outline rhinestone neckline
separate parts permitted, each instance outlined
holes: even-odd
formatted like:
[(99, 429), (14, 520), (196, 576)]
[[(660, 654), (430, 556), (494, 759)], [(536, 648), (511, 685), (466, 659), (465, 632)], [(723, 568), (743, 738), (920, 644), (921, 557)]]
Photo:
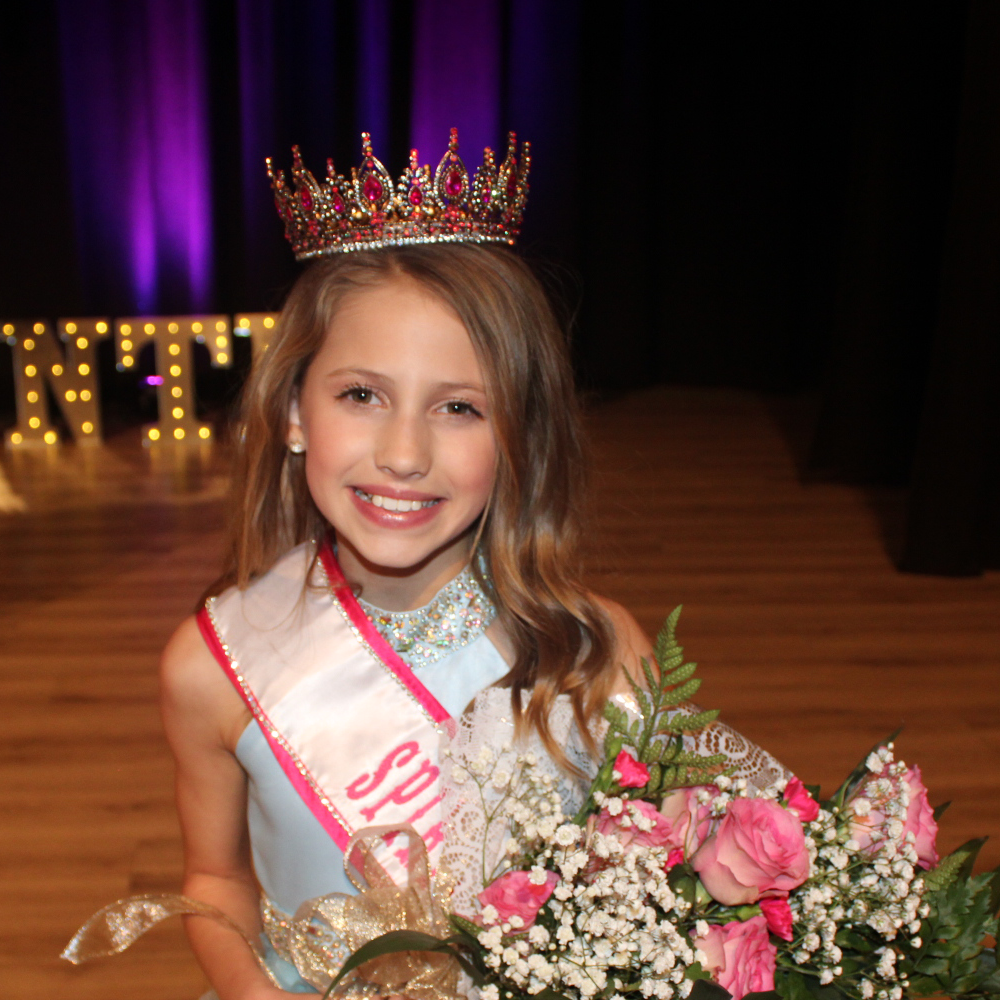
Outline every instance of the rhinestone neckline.
[(425, 606), (406, 612), (392, 612), (376, 607), (358, 596), (358, 603), (372, 623), (397, 654), (412, 668), (418, 668), (441, 659), (476, 639), (496, 617), (496, 610), (470, 567), (466, 567)]

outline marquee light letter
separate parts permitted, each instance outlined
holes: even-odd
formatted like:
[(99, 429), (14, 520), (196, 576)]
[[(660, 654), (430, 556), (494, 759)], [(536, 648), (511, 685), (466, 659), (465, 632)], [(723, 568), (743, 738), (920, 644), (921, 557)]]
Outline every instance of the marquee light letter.
[(78, 444), (95, 444), (100, 442), (101, 428), (96, 358), (96, 343), (110, 335), (110, 322), (103, 318), (76, 318), (58, 320), (58, 337), (67, 345), (64, 352), (46, 321), (10, 321), (2, 324), (2, 330), (13, 352), (17, 425), (5, 435), (8, 445), (15, 447), (58, 443), (58, 433), (51, 425), (46, 398), (47, 385)]
[(251, 337), (252, 357), (254, 364), (268, 348), (280, 317), (280, 313), (238, 313), (234, 318), (234, 335), (244, 337)]
[(212, 367), (227, 368), (232, 365), (232, 347), (228, 317), (224, 315), (196, 315), (192, 316), (152, 316), (119, 318), (116, 323), (117, 368), (122, 371), (135, 370), (141, 348), (150, 342), (154, 345), (156, 374), (147, 378), (157, 387), (158, 422), (144, 428), (143, 444), (166, 443), (188, 443), (208, 440), (212, 435), (211, 427), (197, 420), (191, 340), (208, 346)]

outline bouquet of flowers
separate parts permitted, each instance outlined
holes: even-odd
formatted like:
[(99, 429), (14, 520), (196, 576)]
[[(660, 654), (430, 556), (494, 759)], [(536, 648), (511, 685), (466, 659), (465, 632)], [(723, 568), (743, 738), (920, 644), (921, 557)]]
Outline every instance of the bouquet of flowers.
[(569, 814), (564, 790), (533, 753), (483, 746), (473, 758), (453, 763), (451, 780), (482, 800), (486, 824), (484, 844), (495, 826), (504, 832), (499, 861), (485, 851), (476, 913), (450, 916), (455, 933), (444, 941), (407, 931), (392, 931), (357, 950), (335, 981), (377, 956), (402, 949), (448, 951), (461, 963), (484, 1000), (640, 1000), (718, 1000), (768, 997), (789, 1000), (890, 1000), (944, 994), (954, 997), (1000, 998), (1000, 972), (986, 940), (997, 933), (1000, 873), (971, 874), (981, 840), (968, 843), (941, 861), (935, 849), (936, 821), (918, 770), (896, 759), (892, 738), (875, 747), (828, 801), (794, 777), (758, 789), (732, 776), (724, 758), (686, 750), (683, 736), (714, 722), (715, 714), (684, 708), (700, 684), (673, 636), (679, 609), (668, 620), (656, 643), (657, 672), (643, 662), (646, 686), (631, 682), (639, 713), (608, 703), (604, 760), (581, 807)]

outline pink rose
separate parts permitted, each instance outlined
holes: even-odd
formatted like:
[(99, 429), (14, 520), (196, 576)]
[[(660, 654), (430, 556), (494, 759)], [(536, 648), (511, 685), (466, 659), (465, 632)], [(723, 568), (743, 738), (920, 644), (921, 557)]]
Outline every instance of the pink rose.
[[(914, 845), (920, 866), (929, 869), (938, 863), (939, 858), (936, 848), (937, 825), (927, 795), (919, 767), (915, 766), (906, 771), (901, 778), (887, 777), (892, 786), (891, 796), (898, 796), (900, 780), (906, 785), (909, 799), (903, 834), (913, 833), (915, 840)], [(870, 788), (866, 785), (849, 800), (848, 805), (860, 798), (865, 798), (872, 806), (866, 816), (855, 813), (851, 825), (851, 838), (858, 842), (861, 851), (874, 845), (878, 845), (884, 837), (883, 828), (887, 819), (878, 801), (874, 801), (865, 794)]]
[(613, 817), (605, 808), (595, 817), (591, 816), (587, 823), (588, 836), (595, 830), (603, 835), (614, 834), (625, 849), (632, 845), (640, 847), (669, 847), (670, 825), (653, 805), (643, 800), (633, 800), (628, 803), (640, 812), (644, 817), (652, 822), (652, 830), (642, 832), (632, 820), (628, 826), (621, 825), (627, 814), (626, 807), (617, 815)]
[(918, 863), (927, 870), (938, 863), (939, 857), (936, 848), (936, 839), (938, 827), (928, 800), (927, 790), (922, 781), (922, 777), (919, 767), (915, 765), (906, 771), (903, 779), (909, 788), (910, 800), (904, 825), (904, 835), (913, 832), (915, 839), (915, 847), (918, 857)]
[(793, 937), (792, 929), (793, 923), (793, 916), (787, 898), (783, 897), (762, 898), (759, 902), (762, 913), (766, 920), (769, 931), (784, 940), (791, 941)]
[(614, 770), (620, 774), (619, 783), (622, 788), (635, 788), (644, 786), (649, 782), (650, 773), (647, 766), (639, 762), (631, 755), (624, 750), (617, 755), (614, 764)]
[(508, 922), (512, 916), (518, 916), (523, 922), (523, 928), (531, 927), (538, 912), (550, 897), (561, 878), (554, 872), (546, 872), (546, 880), (540, 884), (532, 883), (530, 872), (518, 871), (507, 872), (497, 878), (479, 894), (478, 899), (483, 907), (491, 905), (496, 909), (502, 923)]
[(773, 800), (740, 798), (732, 801), (717, 831), (704, 842), (691, 861), (709, 895), (722, 904), (733, 906), (754, 903), (762, 896), (785, 893), (801, 884), (808, 877), (810, 865), (802, 825), (796, 815)]
[(712, 973), (717, 982), (732, 994), (733, 1000), (741, 1000), (747, 993), (773, 990), (777, 949), (770, 943), (765, 917), (755, 916), (746, 921), (733, 921), (723, 926), (711, 925), (708, 934), (693, 941), (694, 947), (701, 950), (707, 958), (702, 967)]
[(798, 777), (793, 777), (788, 782), (783, 797), (787, 807), (795, 811), (803, 824), (813, 822), (819, 816), (819, 805), (805, 787)]
[(675, 790), (665, 796), (660, 808), (661, 813), (669, 825), (669, 835), (667, 843), (670, 847), (682, 849), (688, 857), (692, 855), (708, 835), (711, 827), (711, 809), (710, 800), (704, 804), (698, 803), (698, 794), (706, 790), (713, 798), (719, 794), (719, 789), (714, 786), (698, 786)]

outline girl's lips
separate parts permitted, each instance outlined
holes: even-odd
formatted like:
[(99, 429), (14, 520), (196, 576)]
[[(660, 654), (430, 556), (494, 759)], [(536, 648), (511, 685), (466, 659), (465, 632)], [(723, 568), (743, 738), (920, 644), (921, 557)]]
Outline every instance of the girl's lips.
[(363, 493), (401, 500), (424, 502), (443, 499), (433, 494), (383, 485), (355, 484), (352, 488)]
[[(424, 526), (436, 517), (444, 501), (427, 495), (414, 494), (410, 497), (398, 497), (394, 499), (415, 500), (419, 502), (436, 501), (409, 511), (389, 510), (376, 505), (358, 493), (364, 488), (358, 487), (349, 490), (353, 503), (360, 514), (373, 523), (381, 527), (396, 529)], [(384, 488), (374, 495), (385, 496), (390, 495)], [(393, 491), (394, 494), (408, 491)]]

